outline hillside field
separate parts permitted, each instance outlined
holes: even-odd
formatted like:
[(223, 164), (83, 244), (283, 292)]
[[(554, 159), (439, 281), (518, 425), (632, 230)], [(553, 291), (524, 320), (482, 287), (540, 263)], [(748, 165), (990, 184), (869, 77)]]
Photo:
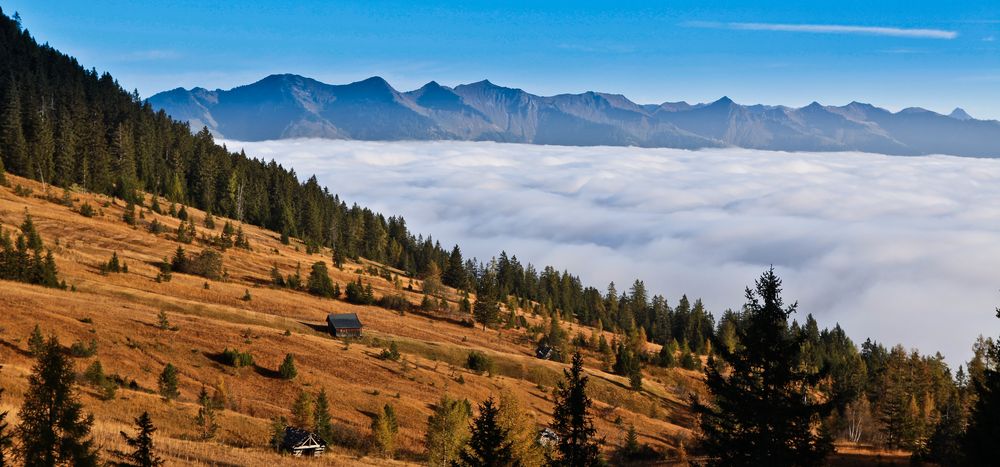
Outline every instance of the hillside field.
[[(121, 447), (118, 431), (131, 429), (132, 419), (146, 409), (159, 429), (156, 440), (164, 457), (176, 464), (273, 465), (279, 456), (268, 448), (270, 419), (286, 415), (301, 389), (315, 394), (324, 387), (330, 396), (332, 417), (351, 446), (332, 446), (327, 456), (315, 462), (348, 465), (391, 465), (424, 459), (423, 437), (432, 405), (444, 395), (468, 399), (474, 404), (507, 387), (541, 428), (551, 420), (553, 388), (562, 376), (563, 364), (534, 358), (534, 337), (523, 328), (489, 330), (463, 325), (454, 290), (446, 290), (439, 295), (448, 300), (452, 312), (400, 312), (315, 297), (304, 292), (270, 287), (271, 269), (276, 263), (282, 274), (291, 274), (301, 263), (303, 280), (314, 262), (325, 261), (340, 288), (360, 277), (374, 288), (376, 296), (401, 293), (413, 304), (420, 304), (422, 281), (399, 276), (396, 284), (373, 273), (385, 269), (364, 260), (333, 268), (329, 249), (310, 255), (299, 241), (284, 246), (276, 233), (244, 224), (251, 251), (231, 247), (223, 253), (226, 279), (218, 282), (175, 272), (170, 282), (157, 282), (158, 263), (171, 257), (180, 244), (190, 255), (206, 247), (199, 239), (187, 246), (176, 242), (177, 218), (149, 211), (150, 197), (135, 228), (122, 221), (125, 202), (104, 196), (50, 187), (8, 174), (9, 187), (0, 187), (0, 226), (15, 235), (28, 210), (47, 247), (53, 250), (61, 278), (73, 289), (64, 291), (13, 282), (0, 282), (0, 385), (7, 389), (1, 405), (15, 419), (33, 361), (27, 352), (27, 338), (37, 323), (45, 335), (56, 335), (63, 345), (97, 340), (96, 356), (74, 359), (80, 373), (96, 358), (107, 372), (136, 383), (137, 388), (121, 388), (113, 400), (103, 402), (93, 388), (79, 385), (86, 411), (95, 415), (95, 438), (106, 450)], [(700, 373), (676, 369), (645, 368), (644, 391), (632, 392), (624, 378), (603, 371), (595, 353), (586, 359), (597, 427), (608, 452), (622, 443), (627, 426), (635, 425), (641, 441), (668, 453), (691, 436), (688, 394), (701, 390)], [(365, 454), (371, 416), (385, 404), (394, 405), (400, 421), (397, 461)], [(228, 396), (219, 434), (211, 441), (196, 441), (193, 421), (197, 412), (196, 397), (201, 388), (224, 387)], [(332, 338), (325, 330), (325, 315), (354, 311), (365, 325), (365, 337), (352, 343)], [(156, 394), (157, 377), (168, 362), (179, 368), (181, 397), (169, 403)], [(220, 363), (218, 355), (226, 347), (252, 352), (255, 366), (237, 369)], [(486, 352), (496, 364), (493, 374), (477, 374), (464, 367), (469, 350)], [(300, 376), (290, 382), (277, 377), (276, 368), (288, 353), (294, 355)], [(217, 218), (214, 231), (203, 226), (204, 213), (187, 207), (197, 226), (198, 236), (219, 234), (226, 219)], [(128, 267), (127, 273), (101, 275), (100, 268), (115, 252)], [(396, 342), (403, 356), (398, 362), (377, 358), (390, 341)], [(569, 336), (593, 333), (593, 329), (564, 322)], [(147, 226), (155, 219), (167, 226), (166, 233), (150, 234)], [(176, 330), (161, 330), (156, 324), (162, 310)], [(543, 325), (543, 319), (518, 309), (530, 325)], [(97, 213), (89, 218), (77, 212), (87, 202)]]

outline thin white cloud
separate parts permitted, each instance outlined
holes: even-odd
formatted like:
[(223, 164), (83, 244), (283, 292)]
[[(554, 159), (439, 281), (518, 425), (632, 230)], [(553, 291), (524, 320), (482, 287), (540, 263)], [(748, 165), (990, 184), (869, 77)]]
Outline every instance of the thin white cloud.
[(741, 306), (743, 289), (772, 263), (785, 281), (786, 299), (800, 301), (800, 314), (813, 313), (823, 326), (840, 322), (858, 344), (868, 336), (888, 344), (901, 343), (929, 352), (940, 351), (955, 365), (969, 357), (970, 344), (979, 333), (996, 336), (1000, 331), (993, 310), (1000, 297), (1000, 161), (940, 156), (898, 157), (852, 153), (785, 153), (737, 149), (690, 151), (670, 149), (541, 146), (466, 142), (362, 142), (309, 139), (245, 143), (226, 141), (231, 149), (245, 147), (248, 154), (276, 160), (303, 175), (316, 174), (322, 183), (351, 203), (356, 201), (388, 214), (404, 215), (410, 227), (449, 245), (459, 242), (466, 255), (486, 259), (504, 250), (538, 266), (550, 265), (579, 274), (585, 282), (602, 288), (613, 279), (623, 290), (637, 277), (674, 303), (682, 293), (703, 298), (714, 313)]
[(939, 39), (954, 39), (959, 36), (957, 31), (935, 29), (886, 27), (868, 26), (819, 24), (758, 23), (754, 22), (731, 22), (727, 23), (713, 22), (692, 22), (686, 24), (695, 27), (761, 31), (795, 32), (804, 33), (867, 35), (912, 38)]

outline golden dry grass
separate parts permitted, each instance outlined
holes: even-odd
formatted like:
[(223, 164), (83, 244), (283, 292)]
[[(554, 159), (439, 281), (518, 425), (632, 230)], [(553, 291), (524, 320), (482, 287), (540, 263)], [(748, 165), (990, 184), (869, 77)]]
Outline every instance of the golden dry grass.
[[(395, 406), (401, 425), (399, 458), (419, 462), (423, 455), (422, 439), (431, 406), (445, 393), (478, 402), (507, 385), (540, 425), (548, 423), (552, 412), (551, 389), (565, 365), (533, 358), (533, 345), (524, 330), (484, 330), (464, 327), (450, 320), (351, 304), (268, 287), (272, 264), (288, 275), (300, 262), (305, 276), (314, 261), (331, 263), (329, 250), (308, 256), (302, 244), (282, 245), (276, 233), (244, 225), (253, 251), (231, 249), (224, 253), (227, 281), (211, 281), (175, 272), (171, 282), (156, 283), (156, 262), (171, 256), (178, 245), (172, 232), (179, 220), (147, 212), (136, 229), (121, 221), (124, 202), (99, 195), (72, 192), (75, 207), (87, 201), (100, 212), (90, 219), (67, 207), (44, 198), (42, 184), (8, 175), (9, 182), (32, 188), (34, 196), (16, 196), (11, 188), (0, 188), (0, 226), (15, 233), (27, 207), (48, 247), (53, 249), (61, 275), (76, 291), (59, 291), (13, 282), (0, 282), (0, 385), (7, 389), (3, 403), (13, 409), (20, 403), (32, 361), (25, 353), (27, 337), (36, 323), (65, 344), (95, 338), (100, 346), (96, 357), (76, 360), (80, 371), (97, 358), (107, 371), (135, 380), (142, 389), (155, 390), (157, 376), (168, 361), (180, 370), (181, 399), (170, 404), (144, 391), (120, 390), (114, 401), (100, 401), (90, 389), (80, 388), (87, 411), (96, 415), (95, 436), (109, 450), (120, 445), (117, 433), (146, 409), (160, 429), (157, 440), (165, 457), (177, 464), (270, 465), (291, 461), (266, 450), (270, 417), (287, 415), (299, 390), (317, 392), (324, 387), (330, 396), (334, 421), (367, 436), (369, 415), (388, 403)], [(599, 433), (608, 439), (607, 449), (620, 442), (624, 426), (635, 425), (642, 441), (663, 449), (689, 433), (688, 392), (701, 390), (698, 374), (679, 370), (650, 370), (642, 394), (629, 391), (623, 378), (600, 371), (598, 361), (588, 358)], [(194, 399), (202, 386), (212, 387), (222, 380), (231, 399), (222, 416), (222, 433), (212, 442), (193, 441)], [(365, 325), (366, 339), (348, 346), (323, 332), (325, 316), (331, 312), (356, 312)], [(250, 351), (261, 369), (225, 367), (212, 358), (226, 347)], [(335, 447), (321, 462), (345, 465), (387, 464), (392, 461), (362, 456), (358, 451)], [(471, 348), (490, 354), (498, 366), (494, 376), (474, 374), (461, 366)], [(300, 377), (291, 382), (274, 378), (272, 372), (288, 352), (295, 356)], [(374, 341), (397, 340), (405, 362), (380, 361)], [(391, 282), (365, 274), (378, 295), (400, 292), (415, 304), (423, 295), (396, 289)], [(98, 264), (109, 260), (113, 251), (129, 266), (128, 274), (99, 275)], [(332, 279), (342, 285), (358, 277), (356, 271), (369, 263), (330, 268)], [(199, 234), (219, 234), (225, 219), (217, 218), (214, 232), (202, 227), (203, 212), (187, 209), (197, 221)], [(162, 331), (155, 326), (158, 312), (165, 310), (176, 331)], [(171, 230), (154, 236), (145, 227), (155, 218)], [(569, 332), (591, 334), (590, 328), (569, 324)], [(53, 200), (62, 197), (62, 189), (49, 188)], [(185, 250), (200, 251), (198, 241)], [(253, 299), (241, 300), (248, 289)]]

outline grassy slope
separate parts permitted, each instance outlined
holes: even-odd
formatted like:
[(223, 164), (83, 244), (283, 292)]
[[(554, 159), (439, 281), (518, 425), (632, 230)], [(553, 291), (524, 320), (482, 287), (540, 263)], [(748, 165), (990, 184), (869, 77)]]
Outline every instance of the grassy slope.
[[(431, 405), (445, 393), (478, 402), (503, 386), (510, 387), (539, 425), (549, 422), (552, 409), (551, 389), (564, 365), (532, 358), (533, 345), (523, 330), (486, 331), (459, 326), (452, 320), (351, 305), (339, 300), (320, 299), (304, 293), (267, 288), (272, 263), (288, 275), (300, 261), (305, 276), (314, 261), (330, 261), (329, 251), (307, 256), (303, 245), (281, 245), (275, 232), (245, 226), (253, 251), (230, 249), (224, 254), (229, 280), (204, 287), (205, 279), (176, 273), (170, 283), (157, 283), (154, 263), (172, 255), (178, 245), (172, 232), (179, 220), (147, 212), (136, 229), (121, 221), (123, 202), (92, 194), (72, 193), (76, 208), (87, 200), (100, 214), (87, 219), (65, 206), (42, 199), (42, 184), (8, 175), (9, 182), (33, 188), (34, 196), (16, 196), (11, 188), (0, 187), (0, 225), (16, 232), (27, 207), (48, 247), (53, 248), (61, 276), (78, 291), (58, 291), (12, 282), (0, 282), (0, 385), (8, 389), (1, 405), (16, 413), (32, 362), (25, 353), (27, 336), (36, 323), (64, 344), (96, 338), (99, 345), (97, 357), (76, 360), (80, 371), (97, 358), (108, 372), (135, 379), (142, 388), (155, 389), (157, 376), (168, 361), (180, 368), (181, 400), (169, 404), (142, 391), (119, 390), (116, 400), (101, 402), (89, 388), (81, 389), (87, 410), (96, 416), (95, 436), (106, 448), (120, 445), (116, 435), (140, 412), (147, 409), (160, 429), (158, 441), (171, 461), (186, 463), (217, 462), (241, 465), (273, 465), (277, 456), (265, 449), (269, 418), (285, 414), (300, 389), (329, 392), (334, 420), (363, 437), (368, 434), (369, 415), (386, 403), (394, 404), (401, 423), (399, 458), (418, 461), (423, 454), (422, 439)], [(679, 370), (649, 369), (643, 394), (630, 392), (622, 378), (600, 371), (598, 361), (588, 358), (599, 432), (610, 447), (621, 442), (622, 426), (635, 425), (642, 441), (662, 448), (687, 435), (691, 420), (686, 404), (687, 392), (701, 388), (696, 374)], [(212, 442), (192, 441), (195, 397), (202, 385), (213, 386), (223, 379), (232, 403), (222, 416), (222, 433)], [(358, 312), (369, 337), (348, 347), (325, 334), (321, 328), (328, 312)], [(211, 357), (226, 346), (251, 351), (259, 368), (234, 369), (220, 365)], [(469, 348), (486, 351), (497, 361), (497, 376), (476, 375), (461, 367)], [(378, 360), (374, 339), (397, 341), (408, 364)], [(291, 382), (274, 378), (272, 373), (287, 352), (295, 355), (300, 377)], [(115, 251), (128, 265), (130, 273), (101, 276), (96, 267)], [(339, 463), (390, 463), (335, 446), (332, 454)], [(341, 271), (331, 267), (332, 278), (342, 286), (357, 277), (355, 263)], [(178, 331), (161, 331), (154, 326), (158, 311), (165, 310)], [(397, 292), (389, 281), (366, 275), (378, 295)], [(201, 226), (204, 213), (190, 209), (201, 233), (218, 234), (225, 220), (218, 217), (214, 233)], [(156, 217), (170, 229), (167, 234), (152, 235), (144, 227)], [(590, 334), (590, 328), (570, 326), (570, 332)], [(408, 292), (407, 298), (417, 304), (422, 295)], [(249, 303), (240, 299), (248, 288), (253, 298)], [(183, 246), (190, 252), (203, 248), (197, 244)], [(52, 188), (50, 194), (61, 198), (63, 190)]]

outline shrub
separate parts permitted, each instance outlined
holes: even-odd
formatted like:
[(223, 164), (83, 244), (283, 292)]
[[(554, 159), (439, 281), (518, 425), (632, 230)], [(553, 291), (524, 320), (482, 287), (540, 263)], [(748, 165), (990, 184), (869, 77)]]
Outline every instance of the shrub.
[(79, 214), (85, 217), (90, 218), (94, 216), (95, 212), (93, 207), (88, 202), (84, 202), (79, 209)]
[(393, 340), (390, 344), (388, 348), (381, 350), (383, 351), (379, 354), (379, 358), (385, 360), (397, 361), (400, 357), (397, 344)]
[(377, 300), (377, 305), (383, 308), (402, 312), (407, 311), (410, 307), (409, 301), (401, 295), (386, 295)]
[(220, 280), (224, 277), (223, 260), (222, 254), (216, 250), (209, 248), (202, 251), (196, 256), (189, 258), (186, 254), (182, 247), (179, 246), (171, 263), (171, 270), (173, 271), (196, 275), (213, 280)]
[(113, 255), (110, 260), (106, 263), (101, 264), (99, 268), (101, 274), (105, 275), (109, 273), (119, 273), (123, 272), (122, 265), (117, 255), (117, 252), (113, 252)]
[(349, 303), (364, 305), (370, 305), (375, 303), (374, 294), (370, 284), (362, 285), (360, 276), (356, 281), (350, 282), (347, 284), (346, 291), (346, 298)]
[(481, 352), (477, 351), (471, 351), (468, 355), (466, 363), (467, 368), (473, 371), (481, 373), (485, 372), (492, 373), (493, 369), (493, 362), (488, 356)]
[(238, 368), (253, 365), (253, 358), (251, 353), (247, 352), (240, 352), (234, 349), (225, 348), (221, 355), (221, 360), (227, 365)]
[(81, 341), (77, 341), (72, 344), (69, 349), (70, 356), (71, 355), (78, 358), (87, 358), (95, 355), (97, 351), (97, 343), (95, 339), (91, 339), (89, 343), (86, 344)]
[(100, 361), (94, 361), (85, 371), (82, 376), (82, 380), (99, 391), (99, 397), (103, 400), (110, 400), (114, 398), (117, 390), (117, 384), (111, 379), (106, 376)]
[(166, 227), (156, 219), (152, 219), (154, 220), (149, 224), (148, 229), (150, 233), (154, 234), (158, 234), (162, 233), (166, 231)]

